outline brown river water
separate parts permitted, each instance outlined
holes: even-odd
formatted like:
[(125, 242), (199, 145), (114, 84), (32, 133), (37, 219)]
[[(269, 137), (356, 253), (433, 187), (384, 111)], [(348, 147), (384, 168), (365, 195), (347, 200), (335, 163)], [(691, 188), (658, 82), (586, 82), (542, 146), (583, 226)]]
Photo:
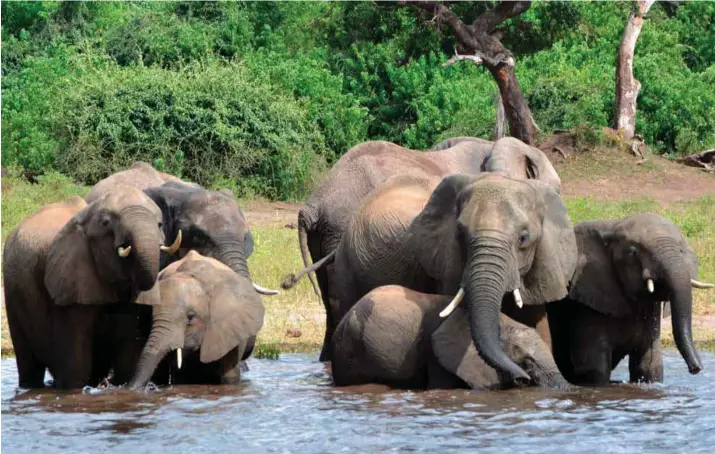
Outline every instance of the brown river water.
[[(325, 366), (316, 361), (317, 355), (282, 355), (278, 361), (250, 359), (244, 382), (238, 386), (180, 386), (138, 393), (115, 389), (88, 389), (76, 392), (18, 390), (15, 359), (2, 359), (2, 450), (6, 453), (102, 452), (121, 453), (224, 453), (453, 452), (534, 452), (543, 453), (592, 452), (715, 453), (715, 354), (700, 352), (705, 368), (698, 376), (690, 376), (682, 359), (673, 351), (665, 352), (665, 383), (661, 385), (614, 384), (607, 388), (584, 388), (572, 390), (527, 389), (492, 392), (449, 390), (418, 392), (390, 390), (376, 385), (343, 389), (332, 387)], [(622, 380), (627, 378), (627, 361), (622, 362), (612, 378)]]

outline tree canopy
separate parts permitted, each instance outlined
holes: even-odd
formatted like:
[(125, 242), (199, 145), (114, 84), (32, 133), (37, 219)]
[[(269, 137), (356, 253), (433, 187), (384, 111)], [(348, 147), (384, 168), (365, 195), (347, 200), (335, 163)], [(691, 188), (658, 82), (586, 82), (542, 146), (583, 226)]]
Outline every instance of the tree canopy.
[[(302, 197), (316, 175), (358, 142), (374, 139), (393, 141), (412, 148), (426, 149), (446, 137), (468, 135), (489, 138), (494, 125), (497, 87), (487, 69), (468, 64), (441, 65), (454, 54), (457, 43), (450, 30), (421, 9), (374, 2), (205, 2), (168, 3), (164, 2), (2, 2), (2, 161), (37, 173), (52, 167), (88, 185), (137, 159), (209, 186), (232, 186), (242, 194), (284, 199)], [(560, 128), (597, 132), (614, 123), (616, 53), (631, 6), (622, 2), (536, 2), (524, 13), (501, 24), (497, 32), (516, 60), (516, 74), (533, 117), (545, 134)], [(680, 156), (715, 146), (715, 2), (686, 2), (677, 7), (659, 2), (651, 8), (635, 50), (634, 75), (641, 82), (636, 130), (658, 153)], [(451, 3), (451, 9), (467, 23), (494, 6), (493, 2)]]

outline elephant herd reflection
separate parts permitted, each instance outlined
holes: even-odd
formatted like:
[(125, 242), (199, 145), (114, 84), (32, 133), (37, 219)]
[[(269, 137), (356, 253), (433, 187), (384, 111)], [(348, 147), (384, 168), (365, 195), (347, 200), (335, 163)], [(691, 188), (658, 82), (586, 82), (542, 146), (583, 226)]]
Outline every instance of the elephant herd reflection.
[[(298, 213), (298, 245), (305, 267), (285, 277), (281, 285), (287, 292), (306, 274), (325, 307), (326, 326), (320, 361), (331, 361), (333, 383), (338, 386), (373, 383), (400, 388), (451, 388), (500, 389), (518, 386), (560, 387), (609, 384), (611, 371), (628, 355), (631, 382), (663, 381), (660, 327), (663, 311), (671, 311), (674, 341), (692, 375), (703, 369), (691, 333), (692, 291), (713, 286), (698, 280), (698, 259), (675, 224), (654, 213), (638, 213), (623, 219), (592, 220), (573, 225), (561, 196), (561, 179), (543, 152), (512, 137), (493, 141), (458, 136), (423, 152), (380, 141), (362, 143), (341, 156)], [(212, 191), (160, 172), (140, 162), (97, 183), (85, 199), (77, 197), (44, 207), (24, 220), (10, 235), (4, 246), (5, 301), (21, 388), (43, 388), (45, 371), (50, 370), (55, 388), (94, 386), (110, 377), (112, 384), (140, 390), (150, 383), (239, 383), (244, 360), (251, 355), (266, 313), (260, 296), (279, 293), (254, 282), (247, 261), (255, 246), (246, 218), (230, 190)]]

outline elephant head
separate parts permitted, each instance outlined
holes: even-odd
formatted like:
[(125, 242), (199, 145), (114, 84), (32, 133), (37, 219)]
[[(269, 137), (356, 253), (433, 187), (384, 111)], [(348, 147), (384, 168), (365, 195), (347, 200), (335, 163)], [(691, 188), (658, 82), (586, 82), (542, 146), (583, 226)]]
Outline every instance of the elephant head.
[(536, 180), (515, 180), (496, 174), (483, 174), (475, 176), (456, 174), (443, 179), (433, 192), (424, 209), (414, 220), (410, 229), (410, 245), (425, 272), (442, 284), (441, 293), (458, 294), (450, 306), (455, 307), (462, 297), (466, 297), (472, 338), (479, 353), (491, 367), (510, 374), (517, 382), (529, 381), (529, 376), (506, 355), (500, 345), (499, 320), (503, 298), (513, 296), (518, 306), (543, 304), (566, 297), (569, 280), (574, 270), (577, 253), (573, 227), (563, 202), (552, 186)]
[(617, 317), (627, 317), (633, 314), (634, 304), (659, 304), (663, 301), (671, 301), (673, 334), (677, 347), (692, 374), (698, 373), (702, 367), (698, 354), (693, 343), (691, 330), (692, 288), (704, 285), (696, 280), (698, 273), (698, 261), (697, 257), (676, 225), (670, 221), (654, 213), (642, 213), (619, 220), (586, 221), (578, 224), (575, 229), (579, 253), (578, 265), (573, 278), (569, 297), (602, 313)]
[(243, 359), (251, 353), (256, 335), (263, 325), (264, 309), (259, 295), (255, 292), (249, 279), (235, 273), (231, 269), (214, 259), (204, 257), (192, 250), (181, 260), (173, 263), (160, 272), (158, 285), (151, 291), (141, 294), (137, 302), (154, 306), (152, 329), (138, 362), (135, 374), (128, 386), (131, 390), (143, 387), (150, 379), (159, 363), (169, 352), (176, 351), (178, 367), (181, 367), (182, 349), (199, 352), (201, 363), (216, 362), (234, 349), (238, 349), (238, 358)]
[[(164, 231), (167, 237), (174, 237), (179, 231), (183, 232), (182, 245), (176, 258), (182, 258), (192, 249), (207, 257), (212, 257), (228, 266), (236, 273), (249, 279), (251, 279), (246, 259), (253, 253), (253, 238), (243, 213), (232, 194), (229, 190), (210, 191), (200, 187), (179, 182), (168, 182), (161, 186), (144, 190), (147, 194), (162, 210), (164, 222)], [(266, 289), (254, 283), (254, 288), (260, 293), (270, 295), (277, 294), (277, 291)]]
[(484, 160), (483, 171), (500, 173), (506, 176), (517, 179), (533, 179), (542, 181), (552, 186), (560, 194), (561, 181), (555, 169), (546, 155), (540, 150), (512, 137), (506, 137), (496, 141), (491, 151)]
[(113, 190), (85, 207), (70, 220), (55, 237), (49, 249), (46, 263), (44, 281), (47, 289), (54, 302), (59, 305), (80, 304), (102, 304), (134, 300), (139, 292), (148, 290), (154, 286), (159, 270), (160, 250), (174, 253), (176, 248), (163, 247), (162, 214), (158, 206), (140, 190), (127, 186), (118, 186)]

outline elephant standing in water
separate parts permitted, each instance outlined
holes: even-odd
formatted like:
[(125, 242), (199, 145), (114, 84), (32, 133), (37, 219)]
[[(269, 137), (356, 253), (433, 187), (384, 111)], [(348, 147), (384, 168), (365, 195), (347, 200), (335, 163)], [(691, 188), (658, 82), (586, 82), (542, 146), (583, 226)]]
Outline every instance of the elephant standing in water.
[(643, 213), (616, 220), (602, 220), (581, 222), (575, 229), (579, 253), (578, 263), (567, 299), (548, 306), (549, 322), (552, 334), (554, 356), (564, 376), (572, 383), (587, 385), (608, 385), (612, 371), (627, 354), (631, 382), (663, 382), (663, 364), (660, 344), (661, 302), (669, 300), (672, 310), (673, 335), (677, 347), (692, 374), (697, 374), (703, 367), (693, 343), (691, 329), (692, 287), (713, 287), (695, 280), (698, 274), (698, 259), (677, 226), (667, 219), (652, 213)]
[(159, 271), (160, 249), (172, 254), (178, 249), (178, 241), (170, 247), (163, 246), (162, 215), (155, 203), (140, 190), (124, 186), (118, 186), (89, 205), (77, 196), (65, 202), (48, 205), (24, 220), (9, 236), (5, 245), (3, 267), (6, 306), (10, 331), (16, 355), (20, 386), (28, 388), (44, 387), (45, 368), (49, 368), (58, 388), (73, 388), (97, 384), (113, 368), (115, 377), (119, 382), (131, 377), (141, 346), (137, 316), (141, 310), (132, 303), (140, 292), (153, 288)]
[[(366, 293), (382, 285), (395, 284), (425, 293), (457, 295), (456, 300), (466, 299), (470, 316), (472, 336), (477, 349), (488, 364), (520, 381), (529, 380), (529, 376), (505, 355), (499, 344), (499, 313), (503, 311), (517, 321), (536, 328), (550, 346), (550, 336), (543, 304), (565, 298), (569, 280), (573, 273), (577, 254), (573, 228), (563, 202), (553, 187), (540, 181), (511, 179), (497, 174), (486, 173), (475, 176), (456, 174), (443, 179), (432, 192), (434, 181), (410, 177), (394, 177), (373, 192), (356, 214), (335, 253), (312, 267), (323, 266), (332, 259), (335, 263), (337, 304), (329, 307), (333, 320), (339, 320)], [(328, 341), (337, 324), (326, 327)], [(284, 282), (296, 280), (292, 275)], [(306, 274), (307, 268), (297, 274)]]
[(246, 359), (252, 352), (257, 334), (263, 325), (264, 309), (259, 295), (255, 292), (249, 279), (232, 271), (229, 267), (214, 259), (204, 257), (192, 250), (183, 259), (171, 264), (160, 273), (158, 284), (159, 301), (149, 292), (141, 295), (137, 302), (153, 305), (153, 318), (152, 329), (136, 368), (136, 374), (127, 387), (133, 389), (143, 387), (149, 381), (164, 357), (170, 352), (176, 351), (176, 371), (172, 376), (171, 383), (211, 383), (234, 384), (240, 381), (240, 362)]
[[(333, 354), (332, 367), (333, 381), (338, 386), (377, 383), (399, 388), (452, 388), (497, 389), (512, 385), (505, 377), (489, 366), (480, 358), (471, 340), (468, 315), (464, 309), (458, 308), (446, 319), (440, 317), (440, 313), (453, 297), (425, 294), (397, 286), (383, 286), (371, 291), (357, 302), (340, 322), (331, 341)], [(568, 383), (560, 373), (554, 361), (549, 347), (533, 329), (516, 322), (501, 313), (499, 321), (501, 343), (510, 359), (527, 371), (534, 385), (546, 387), (567, 387)]]
[[(424, 152), (405, 148), (390, 142), (376, 141), (365, 142), (349, 150), (333, 167), (299, 212), (298, 219), (299, 243), (304, 265), (308, 266), (310, 259), (315, 263), (328, 256), (336, 249), (353, 215), (371, 191), (378, 187), (390, 177), (403, 174), (424, 178), (441, 178), (454, 173), (476, 174), (482, 172), (500, 172), (510, 177), (542, 180), (560, 191), (560, 178), (544, 153), (514, 138), (505, 138), (492, 142), (476, 138), (461, 137), (446, 141), (435, 147), (435, 151)], [(325, 306), (328, 326), (335, 326), (340, 321), (331, 319), (330, 305), (336, 305), (334, 288), (335, 279), (332, 264), (315, 270), (318, 284), (309, 276), (316, 292), (319, 284), (321, 297)], [(329, 359), (325, 349), (319, 357), (323, 361)]]

